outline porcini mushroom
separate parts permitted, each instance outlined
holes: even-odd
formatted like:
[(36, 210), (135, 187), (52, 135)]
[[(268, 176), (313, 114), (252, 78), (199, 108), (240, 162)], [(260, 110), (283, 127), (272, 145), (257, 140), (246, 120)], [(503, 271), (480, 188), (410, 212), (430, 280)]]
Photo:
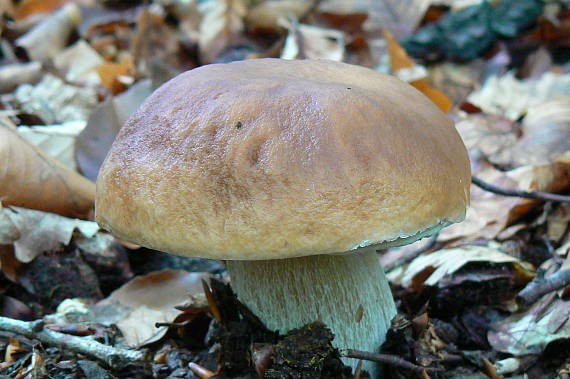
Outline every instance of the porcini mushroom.
[(466, 150), (452, 123), (425, 96), (400, 80), (369, 69), (331, 61), (288, 61), (276, 59), (263, 59), (202, 66), (177, 76), (156, 90), (122, 128), (102, 167), (97, 181), (96, 218), (99, 224), (121, 238), (170, 253), (227, 260), (233, 287), (239, 298), (271, 329), (284, 332), (319, 319), (332, 329), (337, 347), (377, 351), (396, 312), (390, 289), (374, 250), (410, 243), (463, 219), (469, 196), (470, 170)]

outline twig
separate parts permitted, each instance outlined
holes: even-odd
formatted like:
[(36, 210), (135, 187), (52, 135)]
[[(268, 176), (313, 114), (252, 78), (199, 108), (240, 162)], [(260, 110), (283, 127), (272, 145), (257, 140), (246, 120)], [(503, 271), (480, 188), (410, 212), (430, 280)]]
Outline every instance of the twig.
[(561, 289), (570, 284), (570, 269), (564, 269), (553, 274), (546, 278), (542, 276), (538, 276), (532, 281), (522, 290), (521, 290), (517, 296), (518, 300), (524, 305), (528, 305), (532, 304), (545, 294)]
[(393, 355), (374, 353), (350, 349), (345, 349), (340, 351), (340, 355), (344, 357), (360, 359), (365, 360), (372, 361), (409, 370), (417, 373), (421, 373), (425, 370), (432, 372), (442, 371), (441, 369), (435, 368), (430, 368), (419, 366), (405, 360), (400, 357)]
[(67, 350), (89, 356), (102, 362), (111, 367), (124, 367), (131, 364), (142, 365), (145, 361), (145, 354), (141, 351), (117, 348), (100, 343), (88, 337), (80, 337), (57, 332), (43, 327), (43, 321), (26, 322), (5, 317), (0, 317), (0, 331), (8, 332), (23, 336), (30, 339), (35, 339), (46, 345), (59, 346)]
[(505, 189), (486, 182), (477, 177), (473, 176), (471, 180), (473, 184), (481, 188), (482, 189), (499, 195), (511, 197), (516, 197), (539, 200), (557, 202), (570, 203), (570, 196), (556, 194), (548, 192), (538, 191), (532, 191), (532, 192), (515, 189)]

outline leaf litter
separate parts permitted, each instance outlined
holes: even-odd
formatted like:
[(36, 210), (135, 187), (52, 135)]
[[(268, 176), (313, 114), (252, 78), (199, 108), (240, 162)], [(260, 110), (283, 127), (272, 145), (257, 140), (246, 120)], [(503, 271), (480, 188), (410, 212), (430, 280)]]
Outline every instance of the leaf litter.
[[(0, 244), (2, 319), (26, 322), (41, 343), (20, 334), (0, 338), (0, 347), (5, 357), (0, 373), (14, 377), (183, 377), (366, 378), (342, 366), (326, 325), (310, 324), (282, 336), (267, 330), (231, 293), (224, 265), (205, 260), (173, 257), (116, 240), (92, 222), (94, 178), (120, 126), (153, 89), (176, 74), (207, 63), (261, 57), (337, 59), (391, 73), (415, 86), (452, 118), (470, 153), (473, 175), (484, 182), (506, 190), (568, 194), (570, 190), (568, 91), (568, 32), (570, 13), (567, 2), (511, 1), (413, 2), (377, 1), (209, 0), (103, 1), (1, 1), (0, 134)], [(569, 308), (567, 283), (526, 305), (520, 296), (568, 269), (570, 258), (570, 211), (567, 203), (505, 196), (472, 185), (471, 202), (466, 221), (445, 229), (429, 242), (387, 252), (385, 260), (399, 311), (381, 352), (387, 355), (386, 377), (553, 377), (566, 374), (570, 368), (567, 352)], [(115, 364), (70, 345), (49, 343), (47, 337), (67, 342), (71, 337), (147, 364), (130, 365), (121, 359)], [(427, 370), (420, 374), (397, 363), (398, 359)]]

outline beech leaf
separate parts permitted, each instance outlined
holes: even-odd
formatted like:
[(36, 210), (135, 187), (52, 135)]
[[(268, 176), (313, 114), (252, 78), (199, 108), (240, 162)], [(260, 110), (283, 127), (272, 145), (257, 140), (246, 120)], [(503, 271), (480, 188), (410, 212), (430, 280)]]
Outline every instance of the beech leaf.
[(9, 125), (6, 121), (0, 120), (0, 200), (4, 206), (13, 205), (56, 213), (66, 216), (87, 218), (93, 206), (95, 191), (95, 184), (59, 162), (31, 144), (16, 132), (16, 128)]

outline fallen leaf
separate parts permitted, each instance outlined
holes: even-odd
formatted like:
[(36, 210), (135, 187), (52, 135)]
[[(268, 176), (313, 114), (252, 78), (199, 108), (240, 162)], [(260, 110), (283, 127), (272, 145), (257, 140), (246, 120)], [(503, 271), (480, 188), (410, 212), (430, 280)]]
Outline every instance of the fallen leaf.
[(81, 172), (88, 178), (95, 181), (100, 167), (118, 132), (121, 127), (131, 114), (135, 112), (145, 99), (152, 91), (151, 83), (149, 79), (144, 79), (136, 83), (127, 90), (115, 97), (110, 97), (102, 103), (97, 106), (90, 116), (86, 127), (79, 135), (76, 141), (76, 147), (75, 156)]
[(17, 207), (4, 207), (0, 212), (0, 245), (13, 245), (14, 249), (14, 255), (21, 263), (29, 263), (40, 254), (46, 251), (58, 249), (69, 244), (75, 230), (77, 230), (86, 237), (93, 237), (99, 229), (98, 225), (94, 222), (68, 218), (51, 213)]
[(19, 63), (4, 65), (0, 68), (0, 93), (8, 92), (13, 90), (18, 86), (25, 83), (34, 84), (39, 81), (42, 75), (42, 65), (38, 62), (30, 62), (26, 63)]
[(514, 150), (517, 143), (517, 133), (519, 128), (518, 124), (504, 117), (483, 112), (470, 114), (464, 112), (460, 112), (456, 114), (455, 126), (467, 148), (473, 161), (477, 162), (481, 159), (486, 159), (498, 165), (507, 166), (513, 162)]
[(16, 5), (14, 12), (14, 16), (15, 20), (21, 20), (33, 14), (49, 12), (53, 11), (62, 5), (70, 1), (71, 0), (22, 0)]
[(338, 30), (321, 28), (319, 27), (292, 22), (284, 21), (283, 23), (289, 30), (281, 56), (284, 59), (325, 59), (337, 61), (342, 61), (345, 53), (344, 33)]
[(118, 62), (105, 62), (95, 67), (95, 70), (98, 74), (101, 80), (102, 85), (112, 94), (117, 94), (128, 88), (125, 84), (120, 82), (118, 79), (120, 76), (124, 76), (132, 74), (134, 69), (132, 57), (125, 53)]
[(155, 323), (170, 323), (183, 312), (174, 307), (189, 303), (192, 296), (202, 295), (202, 280), (207, 278), (208, 274), (200, 273), (191, 273), (181, 270), (163, 270), (135, 278), (114, 292), (107, 298), (96, 304), (92, 310), (95, 320), (106, 323), (115, 323), (121, 331), (128, 345), (132, 347), (139, 347), (159, 340), (167, 331), (167, 327), (156, 327)]
[(484, 110), (486, 112), (504, 116), (512, 120), (516, 120), (526, 113), (530, 108), (561, 95), (570, 94), (570, 74), (558, 74), (549, 72), (536, 79), (518, 80), (515, 76), (513, 72), (509, 72), (502, 76), (492, 76), (487, 79), (482, 87), (468, 96), (468, 101)]
[[(564, 203), (558, 205), (552, 212), (547, 215), (547, 230), (546, 234), (551, 241), (560, 242), (564, 236), (570, 224), (570, 204)], [(570, 268), (570, 262), (567, 258), (568, 265)]]
[(0, 200), (4, 206), (12, 205), (46, 211), (74, 217), (87, 217), (91, 211), (94, 203), (95, 187), (94, 183), (73, 171), (35, 147), (18, 134), (14, 127), (0, 120), (0, 161), (2, 169), (0, 173)]
[(387, 41), (391, 72), (401, 79), (409, 82), (413, 86), (425, 95), (444, 112), (446, 113), (450, 111), (452, 104), (450, 99), (442, 92), (434, 88), (424, 79), (419, 79), (412, 77), (410, 79), (406, 80), (404, 76), (408, 73), (410, 69), (414, 68), (416, 64), (413, 59), (411, 59), (389, 31), (384, 28), (383, 35), (385, 40)]
[(200, 57), (204, 63), (209, 63), (214, 61), (215, 59), (225, 48), (238, 41), (244, 29), (244, 19), (247, 13), (247, 8), (243, 0), (209, 0), (199, 5), (202, 16), (202, 21), (200, 25), (199, 43)]
[(482, 59), (477, 59), (466, 64), (462, 64), (450, 62), (443, 62), (436, 64), (430, 65), (428, 69), (428, 77), (433, 85), (444, 93), (451, 99), (452, 103), (458, 105), (463, 104), (468, 95), (480, 86), (480, 82), (483, 75), (483, 71), (487, 68), (487, 62)]
[[(509, 218), (509, 211), (521, 202), (521, 198), (500, 196), (485, 190), (471, 184), (470, 197), (470, 206), (467, 210), (466, 217), (464, 221), (460, 223), (454, 224), (440, 231), (438, 239), (444, 241), (466, 238), (472, 239), (479, 238), (486, 238), (491, 239), (498, 235), (507, 225)], [(499, 171), (491, 166), (480, 164), (474, 174), (486, 182), (496, 185), (503, 188), (518, 188), (518, 182), (507, 173)]]
[(412, 33), (421, 20), (425, 12), (432, 0), (416, 0), (410, 1), (388, 0), (328, 0), (318, 5), (321, 12), (347, 14), (345, 13), (367, 12), (368, 16), (367, 20), (364, 25), (364, 29), (369, 32), (379, 32), (386, 29), (389, 30), (399, 39), (403, 38)]
[(16, 46), (24, 48), (31, 59), (40, 61), (55, 57), (67, 44), (73, 30), (81, 22), (81, 12), (79, 6), (73, 3), (69, 3), (50, 15), (25, 34), (18, 38), (15, 42)]
[(570, 323), (567, 322), (568, 315), (570, 315), (570, 301), (559, 299), (555, 293), (550, 296), (545, 296), (532, 307), (526, 311), (515, 314), (492, 325), (492, 329), (488, 333), (489, 342), (491, 346), (499, 351), (511, 354), (517, 356), (533, 354), (537, 355), (543, 352), (547, 345), (555, 341), (567, 340), (570, 336)]
[(519, 260), (498, 250), (496, 246), (475, 246), (465, 245), (460, 247), (439, 250), (429, 254), (421, 256), (412, 261), (402, 275), (401, 284), (405, 287), (410, 287), (413, 281), (417, 285), (435, 286), (440, 280), (446, 276), (454, 273), (469, 263), (474, 262), (503, 263), (519, 264)]
[(85, 128), (86, 124), (84, 121), (73, 121), (58, 125), (34, 126), (28, 127), (20, 126), (17, 130), (20, 135), (51, 157), (56, 159), (69, 168), (75, 171), (77, 167), (74, 156), (75, 146), (75, 141), (80, 132)]
[(81, 39), (55, 56), (54, 60), (54, 64), (58, 71), (62, 73), (68, 81), (87, 84), (96, 85), (100, 83), (99, 77), (94, 70), (95, 68), (103, 63), (103, 59), (96, 50), (93, 49), (85, 40)]
[(551, 163), (556, 158), (570, 150), (570, 96), (566, 95), (555, 99), (546, 101), (535, 106), (530, 107), (522, 123), (522, 138), (516, 143), (512, 165), (519, 166), (532, 164), (534, 165)]
[(15, 92), (15, 98), (23, 111), (39, 116), (42, 120), (48, 124), (54, 124), (71, 121), (86, 121), (93, 108), (97, 105), (98, 101), (96, 90), (90, 87), (80, 87), (64, 83), (62, 80), (50, 74), (46, 74), (40, 82), (35, 85), (25, 84), (19, 85)]
[[(509, 175), (518, 181), (520, 189), (530, 191), (540, 191), (556, 193), (570, 188), (570, 151), (555, 159), (551, 164), (528, 166), (524, 166), (509, 172)], [(509, 224), (517, 220), (537, 205), (540, 201), (527, 199), (520, 199), (518, 203), (510, 209), (506, 222)]]
[(248, 10), (245, 20), (247, 26), (251, 29), (261, 29), (276, 30), (283, 29), (283, 25), (278, 22), (281, 19), (287, 20), (292, 14), (296, 20), (300, 18), (305, 14), (306, 14), (313, 5), (313, 1), (301, 0), (279, 0), (275, 1), (264, 1), (260, 3)]

